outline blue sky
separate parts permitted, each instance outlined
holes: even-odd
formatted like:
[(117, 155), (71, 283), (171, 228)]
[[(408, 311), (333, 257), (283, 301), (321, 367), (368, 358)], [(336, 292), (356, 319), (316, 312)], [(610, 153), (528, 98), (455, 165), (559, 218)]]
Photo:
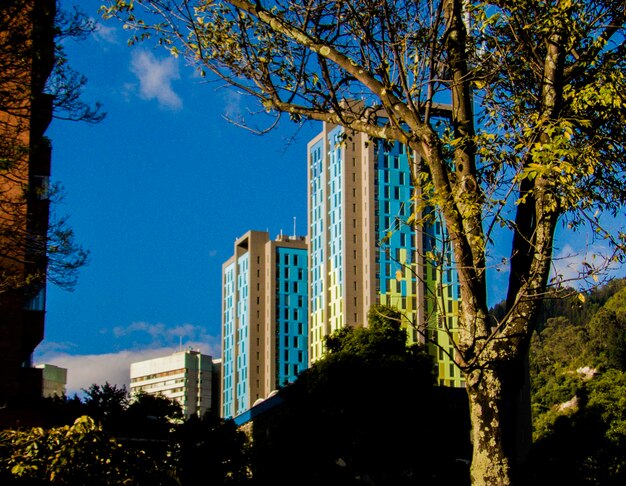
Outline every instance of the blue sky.
[[(318, 122), (299, 127), (284, 119), (277, 129), (261, 137), (227, 122), (223, 117), (244, 118), (254, 125), (264, 122), (251, 116), (242, 96), (232, 89), (199, 80), (192, 69), (160, 50), (156, 51), (145, 45), (127, 47), (127, 34), (115, 21), (103, 23), (93, 37), (81, 42), (67, 41), (66, 50), (72, 67), (89, 78), (83, 99), (102, 102), (108, 117), (97, 126), (54, 120), (47, 133), (53, 144), (52, 178), (63, 185), (66, 195), (56, 212), (68, 216), (78, 242), (91, 252), (90, 263), (82, 271), (74, 293), (48, 287), (45, 339), (35, 352), (34, 363), (53, 363), (68, 368), (68, 393), (76, 393), (94, 383), (128, 384), (129, 363), (191, 346), (220, 358), (221, 264), (232, 255), (234, 240), (250, 229), (268, 231), (272, 238), (282, 232), (292, 234), (295, 226), (298, 234), (306, 234), (306, 143), (322, 129)], [(580, 248), (591, 243), (583, 234), (570, 241), (563, 239), (554, 252), (556, 256), (573, 255), (577, 262)], [(95, 19), (100, 0), (62, 1), (66, 8), (75, 4)], [(504, 289), (506, 274), (495, 273), (491, 289)], [(562, 267), (569, 262), (558, 260)]]
[[(272, 238), (282, 232), (292, 234), (295, 226), (298, 234), (306, 234), (306, 143), (321, 129), (317, 123), (300, 128), (285, 118), (277, 129), (262, 137), (226, 122), (224, 116), (250, 118), (241, 96), (235, 91), (202, 81), (183, 62), (147, 46), (127, 47), (127, 35), (116, 22), (105, 22), (94, 36), (82, 42), (68, 41), (65, 45), (72, 67), (89, 78), (83, 99), (103, 102), (106, 119), (98, 125), (54, 120), (47, 132), (53, 143), (52, 178), (62, 184), (66, 194), (56, 212), (68, 215), (78, 242), (90, 251), (90, 264), (82, 269), (74, 293), (48, 286), (45, 338), (33, 357), (36, 363), (48, 362), (69, 368), (68, 390), (71, 394), (94, 383), (127, 383), (129, 362), (170, 352), (190, 345), (216, 357), (220, 356), (221, 264), (232, 255), (234, 240), (250, 229), (268, 231)], [(83, 11), (96, 19), (99, 1), (85, 0), (78, 2)], [(262, 120), (251, 118), (251, 123), (261, 124)]]

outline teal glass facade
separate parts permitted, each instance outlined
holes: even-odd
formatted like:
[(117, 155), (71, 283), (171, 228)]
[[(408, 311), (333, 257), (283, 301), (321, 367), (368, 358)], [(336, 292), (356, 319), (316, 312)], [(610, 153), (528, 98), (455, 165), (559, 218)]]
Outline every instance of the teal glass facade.
[(222, 386), (222, 408), (221, 415), (225, 417), (233, 417), (235, 408), (233, 371), (235, 368), (234, 358), (235, 354), (235, 332), (236, 328), (235, 315), (236, 311), (235, 302), (235, 284), (236, 274), (234, 268), (236, 263), (232, 263), (223, 269), (223, 280), (222, 285), (223, 291), (222, 328), (222, 371), (223, 375)]
[(222, 412), (223, 416), (233, 416), (246, 410), (249, 402), (249, 385), (248, 372), (250, 364), (248, 348), (249, 326), (248, 298), (250, 290), (249, 273), (249, 256), (246, 252), (233, 263), (223, 270), (223, 321), (222, 325), (223, 361), (223, 389)]
[[(439, 383), (451, 386), (463, 386), (460, 374), (453, 364), (453, 345), (458, 326), (459, 288), (448, 236), (439, 214), (431, 210), (422, 210), (421, 191), (414, 183), (416, 159), (401, 143), (369, 139), (365, 134), (351, 132), (347, 135), (342, 127), (324, 125), (324, 130), (308, 144), (309, 180), (309, 220), (311, 280), (310, 356), (312, 363), (323, 357), (323, 338), (341, 327), (367, 325), (367, 313), (373, 304), (390, 305), (401, 311), (410, 342), (424, 342), (439, 361)], [(444, 119), (438, 126), (443, 130), (446, 124)], [(440, 346), (447, 351), (441, 354)]]
[[(376, 255), (376, 279), (380, 302), (397, 308), (403, 312), (407, 320), (414, 323), (418, 321), (416, 313), (418, 305), (418, 288), (419, 276), (416, 271), (416, 234), (414, 225), (409, 223), (413, 210), (413, 201), (414, 189), (411, 179), (411, 164), (405, 146), (398, 143), (390, 144), (377, 139), (374, 143), (375, 177), (375, 208), (376, 222), (375, 231), (377, 244)], [(416, 342), (419, 338), (415, 326), (406, 326), (412, 341)]]
[(222, 266), (222, 353), (222, 401), (221, 414), (223, 418), (235, 417), (249, 410), (255, 403), (266, 398), (277, 388), (295, 380), (298, 374), (308, 367), (308, 258), (307, 239), (303, 237), (292, 237), (281, 235), (271, 242), (266, 232), (250, 231), (235, 241), (234, 255)]
[(276, 258), (276, 338), (275, 342), (277, 362), (276, 369), (276, 384), (280, 386), (294, 381), (299, 373), (308, 367), (308, 305), (307, 250), (278, 247)]

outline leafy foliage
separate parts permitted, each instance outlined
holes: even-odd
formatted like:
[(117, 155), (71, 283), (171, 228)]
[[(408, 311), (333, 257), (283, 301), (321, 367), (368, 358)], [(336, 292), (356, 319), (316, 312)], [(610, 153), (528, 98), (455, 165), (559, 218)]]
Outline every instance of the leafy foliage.
[(532, 455), (526, 470), (529, 482), (539, 482), (539, 484), (614, 485), (623, 484), (626, 479), (626, 462), (625, 458), (626, 446), (626, 404), (624, 399), (626, 391), (626, 372), (610, 369), (582, 384), (578, 383), (575, 398), (568, 402), (569, 407), (557, 406), (538, 418), (537, 425), (541, 428), (537, 431), (540, 435), (533, 448)]
[(548, 484), (554, 481), (576, 484), (621, 484), (625, 481), (626, 425), (626, 364), (624, 357), (626, 346), (626, 319), (624, 293), (624, 281), (617, 281), (597, 290), (604, 305), (597, 307), (597, 297), (592, 293), (587, 305), (597, 310), (589, 316), (588, 310), (580, 309), (578, 319), (574, 314), (570, 317), (573, 321), (563, 317), (548, 318), (546, 327), (533, 338), (530, 361), (535, 436), (536, 440), (528, 469), (530, 480), (540, 480)]
[(72, 425), (48, 429), (36, 428), (28, 430), (7, 430), (0, 432), (0, 457), (1, 477), (8, 481), (14, 477), (38, 481), (42, 484), (97, 485), (110, 486), (122, 484), (169, 484), (162, 481), (163, 475), (158, 471), (159, 467), (141, 451), (127, 450), (118, 442), (109, 436), (88, 415), (78, 418)]
[(6, 430), (0, 433), (0, 482), (11, 484), (67, 484), (81, 486), (88, 484), (111, 486), (121, 484), (141, 486), (194, 486), (203, 482), (234, 485), (246, 482), (249, 478), (249, 463), (247, 437), (230, 421), (224, 421), (211, 415), (199, 418), (194, 416), (184, 420), (180, 404), (165, 397), (140, 393), (130, 399), (126, 388), (106, 383), (102, 385), (95, 384), (86, 389), (84, 399), (63, 397), (43, 400), (41, 411), (48, 419), (50, 425), (20, 430)]

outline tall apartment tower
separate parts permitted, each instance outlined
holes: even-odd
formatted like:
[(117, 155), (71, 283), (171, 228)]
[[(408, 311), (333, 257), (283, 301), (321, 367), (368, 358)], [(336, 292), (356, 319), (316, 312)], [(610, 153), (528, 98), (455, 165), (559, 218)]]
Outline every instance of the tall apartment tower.
[(52, 118), (53, 98), (43, 91), (54, 64), (54, 23), (56, 0), (4, 0), (0, 8), (0, 383), (0, 423), (14, 404), (18, 410), (42, 395), (42, 371), (32, 366), (32, 354), (44, 335), (46, 271), (46, 242), (49, 206), (47, 190), (50, 171), (51, 147), (44, 134)]
[(233, 256), (222, 265), (222, 416), (226, 418), (237, 416), (251, 408), (257, 400), (265, 398), (280, 386), (295, 380), (297, 374), (308, 367), (307, 239), (303, 237), (281, 235), (275, 240), (271, 240), (266, 232), (250, 231), (235, 241)]
[(217, 414), (217, 409), (219, 402), (219, 395), (213, 388), (214, 363), (211, 357), (194, 350), (184, 350), (171, 355), (133, 363), (130, 367), (130, 393), (135, 394), (141, 392), (154, 395), (161, 395), (177, 402), (181, 405), (183, 413), (187, 418), (194, 414), (201, 417), (208, 412)]
[(368, 311), (373, 304), (390, 305), (401, 311), (410, 342), (424, 342), (437, 361), (439, 385), (463, 386), (462, 378), (452, 361), (453, 351), (450, 339), (456, 333), (459, 295), (458, 284), (445, 231), (434, 210), (418, 210), (419, 190), (413, 183), (417, 161), (402, 144), (373, 140), (361, 133), (347, 133), (343, 127), (324, 124), (322, 132), (308, 143), (308, 184), (310, 319), (310, 359), (313, 363), (323, 355), (323, 337), (345, 326), (366, 326)]

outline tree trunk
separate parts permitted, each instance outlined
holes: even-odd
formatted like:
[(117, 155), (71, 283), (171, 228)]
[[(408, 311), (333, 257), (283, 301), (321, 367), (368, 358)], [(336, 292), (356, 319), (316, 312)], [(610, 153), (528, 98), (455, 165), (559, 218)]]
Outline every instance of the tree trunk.
[(514, 485), (519, 469), (519, 464), (523, 459), (529, 443), (530, 425), (530, 404), (528, 398), (527, 381), (523, 379), (527, 370), (525, 365), (526, 359), (486, 365), (469, 373), (467, 377), (467, 389), (470, 409), (471, 429), (471, 437), (473, 452), (471, 467), (471, 480), (473, 486), (497, 486)]

